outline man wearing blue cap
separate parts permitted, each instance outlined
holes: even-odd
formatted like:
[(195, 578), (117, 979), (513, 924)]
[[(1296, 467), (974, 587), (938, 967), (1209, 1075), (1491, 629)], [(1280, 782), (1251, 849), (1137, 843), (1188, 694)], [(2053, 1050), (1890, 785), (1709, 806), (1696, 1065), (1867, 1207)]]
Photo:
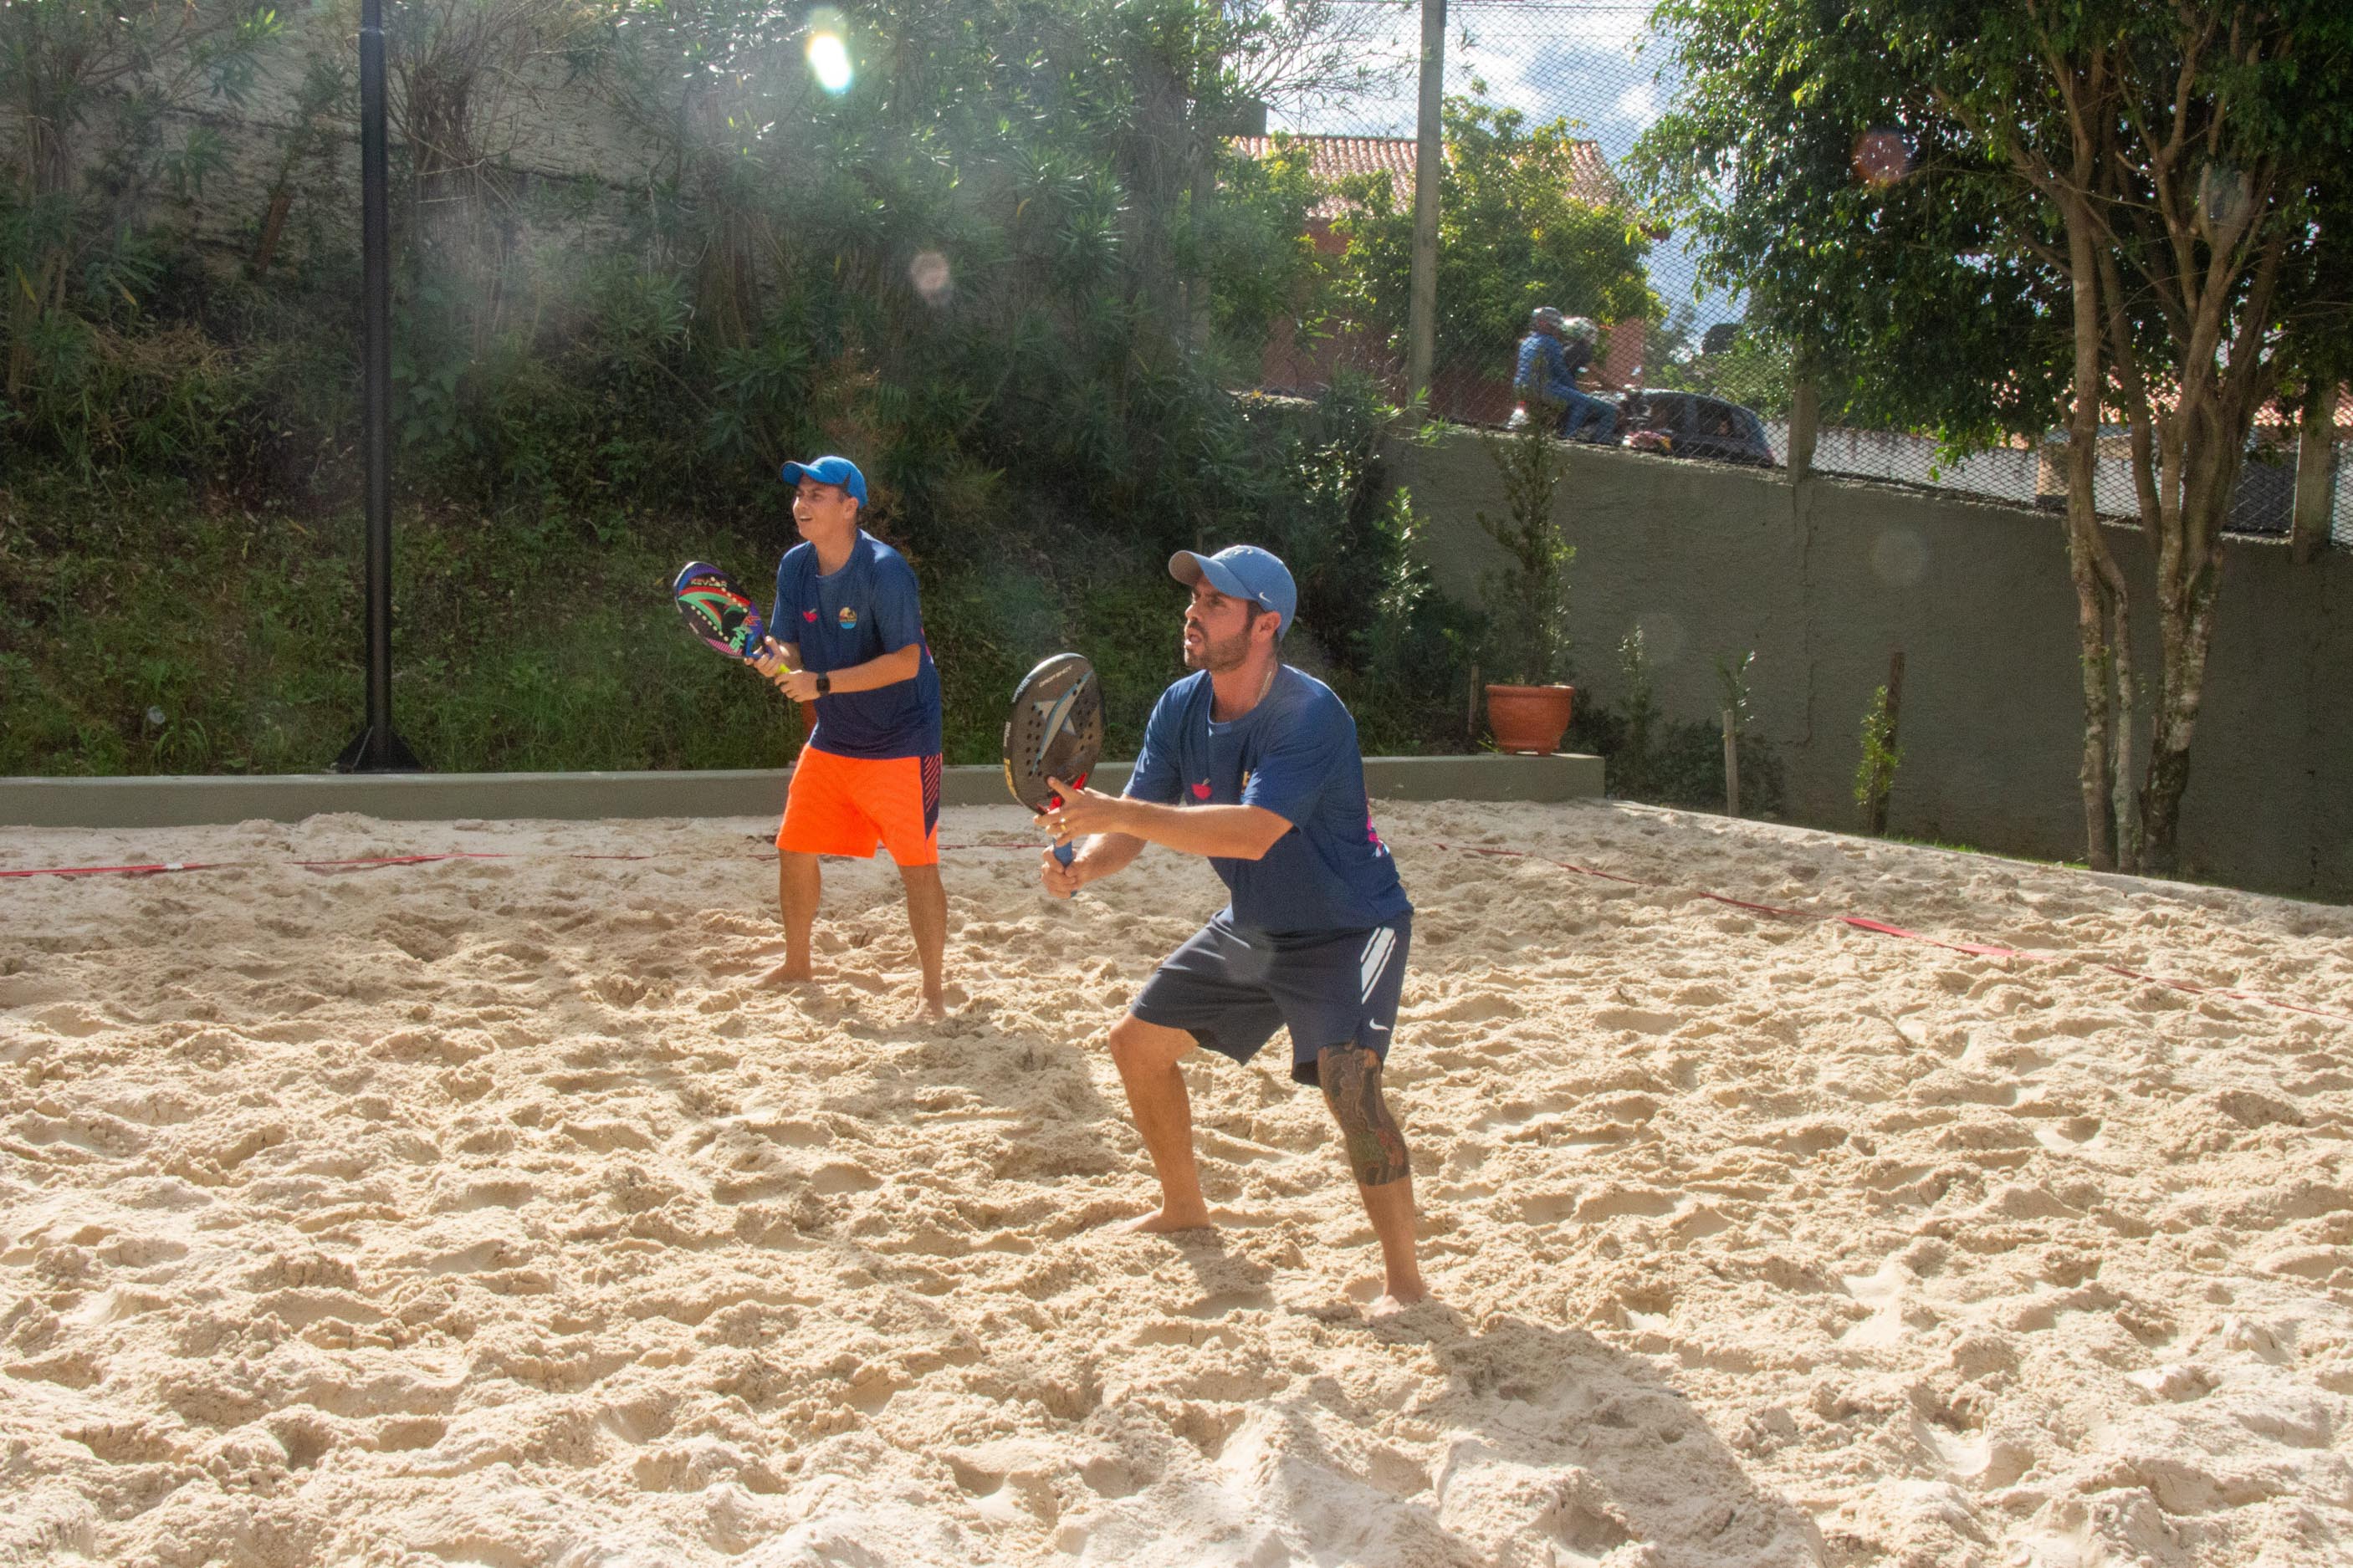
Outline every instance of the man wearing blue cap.
[(1355, 722), (1329, 687), (1282, 663), (1279, 648), (1295, 611), (1297, 591), (1284, 564), (1268, 551), (1243, 544), (1207, 556), (1182, 551), (1170, 560), (1170, 574), (1192, 591), (1183, 626), (1183, 661), (1195, 671), (1159, 698), (1124, 797), (1053, 784), (1065, 804), (1045, 818), (1059, 842), (1092, 835), (1067, 868), (1048, 853), (1040, 862), (1045, 888), (1058, 898), (1126, 867), (1148, 841), (1210, 858), (1232, 901), (1161, 964), (1110, 1034), (1110, 1048), (1162, 1187), (1161, 1207), (1134, 1224), (1140, 1232), (1165, 1232), (1211, 1225), (1192, 1152), (1189, 1103), (1177, 1060), (1198, 1045), (1245, 1062), (1282, 1026), (1290, 1031), (1293, 1079), (1320, 1087), (1344, 1134), (1348, 1162), (1381, 1247), (1387, 1289), (1375, 1315), (1408, 1307), (1427, 1295), (1414, 1254), (1413, 1200), (1407, 1146), (1382, 1095), (1380, 1077), (1399, 1004), (1412, 913), (1388, 848), (1372, 827)]
[(796, 701), (815, 704), (816, 721), (794, 770), (779, 833), (779, 902), (788, 944), (786, 961), (765, 978), (786, 983), (811, 980), (810, 938), (820, 893), (819, 855), (871, 858), (878, 845), (888, 849), (902, 876), (929, 1016), (944, 1016), (943, 963), (947, 906), (938, 871), (937, 826), (942, 784), (942, 688), (924, 637), (916, 577), (904, 557), (859, 527), (868, 487), (858, 467), (843, 457), (783, 464), (782, 479), (795, 489), (792, 509), (802, 540), (780, 562), (767, 649), (754, 661), (760, 673)]

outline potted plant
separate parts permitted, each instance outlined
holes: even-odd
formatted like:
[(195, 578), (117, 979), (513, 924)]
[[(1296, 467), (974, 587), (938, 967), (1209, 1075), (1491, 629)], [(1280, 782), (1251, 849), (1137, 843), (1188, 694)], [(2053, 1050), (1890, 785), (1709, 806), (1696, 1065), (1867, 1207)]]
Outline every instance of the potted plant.
[(1552, 436), (1559, 410), (1550, 405), (1532, 405), (1527, 423), (1506, 437), (1482, 432), (1482, 441), (1503, 475), (1507, 515), (1500, 521), (1481, 510), (1476, 521), (1504, 552), (1506, 563), (1488, 574), (1484, 597), (1488, 607), (1491, 668), (1510, 679), (1485, 686), (1489, 720), (1498, 751), (1550, 753), (1570, 723), (1574, 694), (1568, 677), (1567, 572), (1575, 554), (1554, 512), (1554, 498), (1564, 463), (1560, 445)]

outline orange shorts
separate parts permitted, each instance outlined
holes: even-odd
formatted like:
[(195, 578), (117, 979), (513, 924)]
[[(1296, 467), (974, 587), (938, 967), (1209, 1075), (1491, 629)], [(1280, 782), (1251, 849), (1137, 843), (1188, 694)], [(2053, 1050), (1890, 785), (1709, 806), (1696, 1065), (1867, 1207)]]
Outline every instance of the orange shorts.
[(881, 846), (901, 868), (938, 863), (937, 823), (941, 796), (942, 756), (876, 759), (850, 758), (805, 746), (791, 776), (786, 807), (776, 843), (780, 851), (868, 858)]

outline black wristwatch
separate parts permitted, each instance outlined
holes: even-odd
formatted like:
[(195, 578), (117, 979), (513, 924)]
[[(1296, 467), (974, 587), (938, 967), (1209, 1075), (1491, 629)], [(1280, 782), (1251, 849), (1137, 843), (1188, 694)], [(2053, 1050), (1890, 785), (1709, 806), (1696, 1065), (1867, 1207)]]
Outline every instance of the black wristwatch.
[(816, 678), (816, 690), (819, 696), (828, 695), (831, 690), (829, 674), (818, 673)]

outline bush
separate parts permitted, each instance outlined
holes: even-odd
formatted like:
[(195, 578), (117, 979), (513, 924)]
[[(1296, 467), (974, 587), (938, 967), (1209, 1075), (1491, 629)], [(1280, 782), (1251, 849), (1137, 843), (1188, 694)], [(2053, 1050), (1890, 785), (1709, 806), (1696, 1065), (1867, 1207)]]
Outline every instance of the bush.
[[(1609, 792), (1619, 798), (1699, 810), (1722, 811), (1727, 800), (1721, 715), (1704, 720), (1674, 719), (1662, 712), (1652, 692), (1644, 638), (1638, 626), (1620, 643), (1619, 693), (1614, 703), (1583, 689), (1565, 747), (1603, 756)], [(1762, 817), (1777, 816), (1786, 803), (1785, 770), (1772, 742), (1747, 723), (1746, 682), (1749, 658), (1717, 660), (1725, 705), (1733, 709), (1739, 736), (1742, 816)]]

